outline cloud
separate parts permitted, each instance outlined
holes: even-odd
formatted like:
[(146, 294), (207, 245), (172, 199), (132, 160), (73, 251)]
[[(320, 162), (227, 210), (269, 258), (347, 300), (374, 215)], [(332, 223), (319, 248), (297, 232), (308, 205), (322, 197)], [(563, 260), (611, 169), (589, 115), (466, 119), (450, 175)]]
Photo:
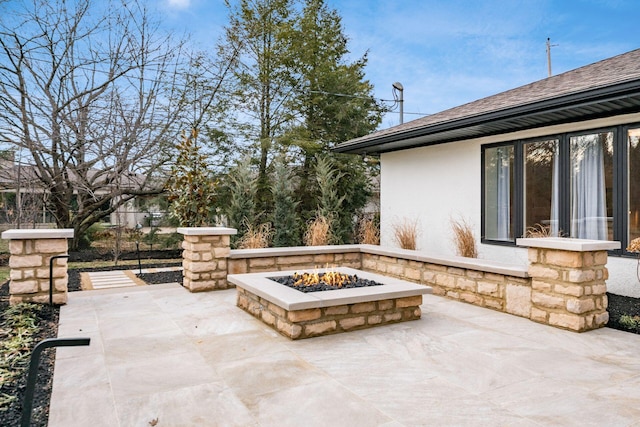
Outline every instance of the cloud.
[(191, 0), (166, 0), (166, 6), (170, 8), (175, 9), (183, 10), (189, 8), (191, 5)]

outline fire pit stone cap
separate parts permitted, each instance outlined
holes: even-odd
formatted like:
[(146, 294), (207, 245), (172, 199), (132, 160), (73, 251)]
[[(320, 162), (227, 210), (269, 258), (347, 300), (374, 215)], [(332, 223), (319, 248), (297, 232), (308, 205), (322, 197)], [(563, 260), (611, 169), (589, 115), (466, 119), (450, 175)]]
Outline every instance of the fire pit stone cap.
[[(420, 285), (395, 278), (344, 267), (338, 267), (333, 270), (346, 274), (357, 275), (362, 278), (376, 281), (383, 284), (379, 286), (365, 287), (305, 293), (300, 292), (276, 282), (269, 278), (291, 275), (297, 271), (280, 271), (260, 273), (234, 274), (227, 277), (228, 281), (257, 295), (287, 310), (299, 310), (382, 300), (393, 298), (398, 298), (428, 294), (432, 293), (432, 287)], [(323, 272), (329, 269), (316, 269), (317, 272)]]

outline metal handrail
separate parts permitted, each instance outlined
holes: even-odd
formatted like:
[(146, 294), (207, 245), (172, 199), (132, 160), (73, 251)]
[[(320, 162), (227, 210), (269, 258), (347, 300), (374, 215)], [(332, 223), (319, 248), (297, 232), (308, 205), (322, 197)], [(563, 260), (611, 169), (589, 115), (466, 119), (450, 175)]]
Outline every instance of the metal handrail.
[(90, 344), (90, 338), (69, 338), (65, 339), (59, 338), (41, 340), (34, 348), (31, 356), (22, 412), (21, 423), (21, 427), (29, 427), (31, 420), (33, 402), (33, 398), (41, 353), (45, 348), (57, 347), (86, 346)]

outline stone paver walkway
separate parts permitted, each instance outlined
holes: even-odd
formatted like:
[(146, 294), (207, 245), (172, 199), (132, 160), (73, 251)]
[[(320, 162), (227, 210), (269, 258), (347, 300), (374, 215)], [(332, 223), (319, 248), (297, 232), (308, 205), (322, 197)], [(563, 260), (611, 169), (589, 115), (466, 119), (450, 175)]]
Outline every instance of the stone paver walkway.
[(49, 426), (151, 426), (605, 426), (640, 426), (640, 336), (606, 328), (582, 334), (559, 330), (523, 319), (431, 295), (425, 296), (422, 320), (296, 342), (286, 339), (235, 306), (235, 289), (193, 294), (177, 285), (157, 285), (71, 293), (68, 304), (61, 309), (59, 337), (91, 337), (90, 347), (60, 348), (57, 352)]

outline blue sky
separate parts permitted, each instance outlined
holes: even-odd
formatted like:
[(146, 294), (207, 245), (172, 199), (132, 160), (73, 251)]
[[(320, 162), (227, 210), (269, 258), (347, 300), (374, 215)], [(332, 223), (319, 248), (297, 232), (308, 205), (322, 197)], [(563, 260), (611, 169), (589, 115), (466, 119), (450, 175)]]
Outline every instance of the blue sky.
[[(640, 2), (635, 0), (378, 0), (326, 0), (329, 6), (338, 10), (350, 41), (349, 45), (353, 60), (368, 51), (369, 57), (366, 76), (375, 86), (374, 97), (392, 100), (392, 83), (398, 81), (404, 86), (404, 122), (418, 118), (423, 114), (434, 113), (547, 77), (546, 40), (551, 39), (552, 72), (557, 74), (635, 49), (640, 47)], [(227, 21), (227, 11), (222, 0), (158, 0), (166, 19), (165, 24), (179, 31), (187, 31), (193, 34), (193, 42), (204, 48), (216, 41)], [(381, 128), (399, 124), (398, 112), (385, 115)]]

